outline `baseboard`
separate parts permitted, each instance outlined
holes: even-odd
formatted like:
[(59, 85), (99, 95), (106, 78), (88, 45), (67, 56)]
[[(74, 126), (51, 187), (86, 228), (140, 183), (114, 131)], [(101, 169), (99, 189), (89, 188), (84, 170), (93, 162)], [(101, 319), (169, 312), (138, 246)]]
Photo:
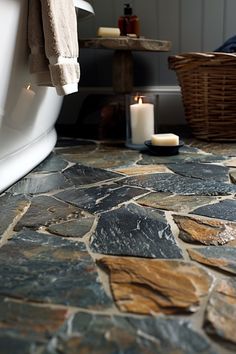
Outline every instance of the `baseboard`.
[[(156, 86), (134, 87), (134, 92), (146, 92), (156, 94), (158, 98), (157, 120), (160, 125), (186, 125), (183, 108), (181, 96), (180, 87), (176, 85), (177, 86)], [(70, 95), (64, 99), (64, 101), (61, 113), (57, 122), (59, 124), (68, 124), (66, 125), (74, 124), (78, 120), (79, 112), (85, 98), (89, 95), (95, 94), (107, 95), (114, 94), (112, 87), (79, 87), (79, 94)]]

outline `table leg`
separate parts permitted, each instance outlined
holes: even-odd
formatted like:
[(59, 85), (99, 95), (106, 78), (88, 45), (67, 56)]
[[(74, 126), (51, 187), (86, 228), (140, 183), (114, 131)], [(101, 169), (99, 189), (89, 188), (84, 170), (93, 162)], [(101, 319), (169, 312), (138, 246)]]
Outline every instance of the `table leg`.
[(112, 69), (113, 83), (113, 88), (114, 92), (119, 93), (128, 93), (132, 92), (133, 88), (133, 59), (132, 52), (129, 50), (115, 50), (113, 57)]

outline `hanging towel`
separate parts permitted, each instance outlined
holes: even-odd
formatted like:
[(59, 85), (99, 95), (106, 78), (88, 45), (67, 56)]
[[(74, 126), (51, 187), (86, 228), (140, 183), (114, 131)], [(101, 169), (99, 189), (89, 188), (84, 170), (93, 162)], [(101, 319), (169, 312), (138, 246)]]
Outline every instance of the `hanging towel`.
[(58, 95), (66, 95), (78, 91), (78, 83), (80, 79), (80, 67), (77, 60), (79, 53), (76, 12), (73, 0), (29, 0), (28, 36), (30, 52), (30, 71), (36, 84), (43, 86), (53, 86), (56, 88)]

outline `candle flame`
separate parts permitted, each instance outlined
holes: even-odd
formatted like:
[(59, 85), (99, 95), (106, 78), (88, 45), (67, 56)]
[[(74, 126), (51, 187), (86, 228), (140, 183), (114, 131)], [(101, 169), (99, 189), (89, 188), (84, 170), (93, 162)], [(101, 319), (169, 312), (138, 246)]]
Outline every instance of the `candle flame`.
[(138, 102), (138, 104), (142, 104), (143, 102), (143, 98), (145, 97), (137, 94), (134, 98), (134, 101)]
[(29, 90), (30, 90), (31, 86), (30, 84), (29, 84), (26, 89)]

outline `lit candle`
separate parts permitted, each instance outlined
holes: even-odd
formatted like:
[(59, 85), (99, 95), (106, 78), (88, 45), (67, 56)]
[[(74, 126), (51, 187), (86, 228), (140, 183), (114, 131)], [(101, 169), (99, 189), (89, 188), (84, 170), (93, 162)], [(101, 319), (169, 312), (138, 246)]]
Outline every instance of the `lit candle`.
[(163, 146), (172, 146), (179, 145), (179, 136), (176, 135), (171, 133), (165, 133), (163, 134), (153, 134), (151, 137), (151, 141), (152, 145)]
[(144, 103), (142, 102), (142, 98), (140, 97), (137, 104), (132, 104), (130, 107), (131, 129), (131, 135), (132, 143), (135, 144), (144, 144), (144, 141), (150, 139), (150, 137), (154, 132), (154, 105), (150, 103)]
[(36, 93), (32, 90), (30, 85), (28, 85), (26, 89), (24, 86), (21, 90), (14, 108), (13, 113), (12, 111), (11, 121), (17, 128), (21, 126), (21, 124), (26, 122), (29, 118), (29, 111), (31, 107)]

